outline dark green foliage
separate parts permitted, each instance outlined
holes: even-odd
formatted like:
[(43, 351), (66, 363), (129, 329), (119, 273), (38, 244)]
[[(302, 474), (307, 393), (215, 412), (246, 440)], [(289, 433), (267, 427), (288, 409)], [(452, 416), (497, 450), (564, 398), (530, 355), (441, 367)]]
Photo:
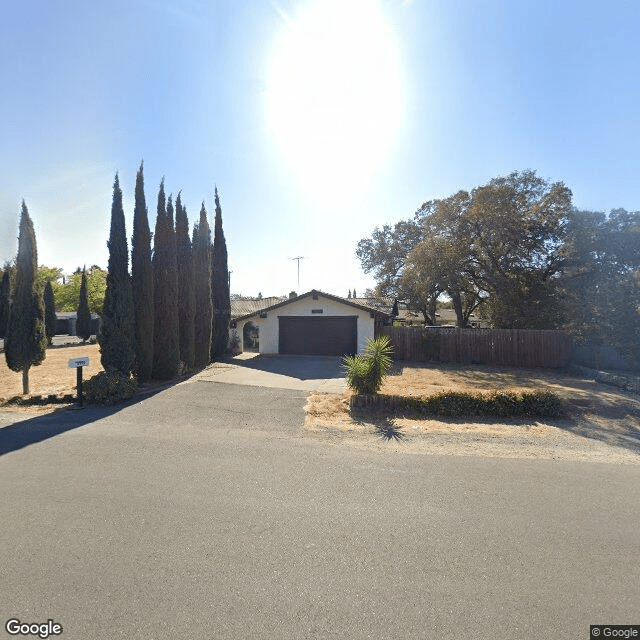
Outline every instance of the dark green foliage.
[(91, 313), (89, 308), (87, 282), (86, 270), (83, 269), (81, 278), (81, 282), (79, 304), (77, 312), (76, 329), (76, 335), (84, 341), (88, 340), (91, 335)]
[(13, 396), (5, 401), (2, 406), (36, 406), (59, 405), (67, 405), (75, 402), (75, 396), (72, 394), (50, 394), (45, 395)]
[(19, 242), (16, 263), (16, 277), (14, 297), (10, 310), (7, 335), (5, 342), (5, 355), (8, 367), (14, 371), (23, 373), (23, 394), (29, 394), (29, 381), (28, 374), (30, 367), (41, 363), (46, 355), (46, 338), (43, 301), (36, 291), (37, 251), (35, 233), (26, 205), (23, 200), (19, 231)]
[(376, 289), (377, 294), (397, 297), (423, 313), (426, 324), (436, 324), (436, 304), (441, 295), (446, 294), (451, 298), (459, 327), (467, 327), (472, 313), (478, 308), (488, 324), (495, 328), (556, 328), (563, 319), (561, 276), (566, 265), (563, 246), (566, 235), (567, 217), (571, 209), (571, 192), (562, 182), (550, 183), (528, 170), (496, 178), (470, 192), (461, 191), (444, 199), (425, 202), (412, 219), (375, 229), (371, 237), (359, 241), (357, 252), (365, 272), (374, 274), (378, 283)]
[(136, 379), (117, 370), (110, 370), (101, 372), (93, 376), (83, 384), (83, 390), (85, 399), (89, 403), (104, 405), (114, 405), (125, 401), (131, 398), (137, 389), (137, 384)]
[(195, 367), (202, 367), (209, 363), (211, 347), (211, 334), (213, 313), (211, 295), (211, 241), (210, 230), (207, 218), (204, 202), (201, 208), (199, 222), (194, 229), (193, 238), (195, 309), (194, 331), (195, 337)]
[(132, 265), (132, 286), (135, 316), (136, 375), (139, 382), (145, 382), (151, 378), (153, 361), (154, 327), (154, 279), (151, 248), (151, 236), (144, 190), (143, 166), (142, 162), (136, 176), (135, 201), (131, 257)]
[(347, 384), (359, 394), (374, 394), (378, 392), (384, 378), (388, 373), (392, 365), (391, 355), (393, 350), (390, 340), (386, 335), (374, 340), (370, 340), (367, 344), (364, 355), (348, 356), (344, 357), (344, 365), (346, 370)]
[(212, 256), (212, 301), (214, 313), (212, 332), (211, 358), (213, 359), (225, 353), (229, 340), (230, 304), (228, 257), (226, 243), (222, 226), (222, 216), (217, 187), (215, 187), (215, 214), (214, 237)]
[[(82, 275), (82, 269), (78, 268), (73, 274), (64, 278), (64, 284), (52, 279), (52, 286), (54, 293), (57, 311), (70, 312), (76, 312), (79, 304), (79, 298)], [(90, 310), (94, 313), (101, 314), (104, 304), (104, 299), (106, 292), (107, 271), (93, 264), (86, 272), (88, 297)], [(50, 273), (57, 278), (63, 278), (61, 269), (55, 268), (39, 267), (39, 278)], [(46, 277), (43, 282), (50, 278)]]
[(124, 214), (122, 202), (122, 192), (119, 185), (118, 175), (116, 174), (113, 191), (110, 232), (108, 244), (109, 254), (108, 271), (101, 329), (98, 336), (100, 347), (102, 365), (106, 371), (117, 370), (126, 375), (133, 371), (135, 360), (134, 311), (130, 276), (128, 270), (128, 253)]
[(194, 328), (195, 300), (194, 275), (192, 244), (189, 235), (189, 224), (186, 210), (182, 204), (180, 193), (176, 200), (176, 253), (178, 277), (178, 297), (180, 358), (186, 369), (193, 369), (195, 354), (194, 347), (195, 341)]
[(52, 340), (56, 333), (57, 321), (53, 289), (50, 281), (47, 281), (44, 288), (43, 299), (45, 315), (45, 329), (48, 345), (52, 345)]
[(157, 215), (154, 240), (153, 266), (154, 280), (154, 334), (152, 378), (159, 380), (170, 380), (178, 374), (180, 366), (177, 287), (177, 275), (175, 233), (173, 225), (173, 208), (171, 196), (165, 205), (164, 178), (161, 183), (158, 196)]
[(491, 417), (525, 417), (558, 418), (564, 415), (563, 403), (558, 396), (550, 392), (524, 392), (519, 394), (497, 392), (487, 395), (459, 392), (448, 392), (420, 400), (418, 405), (422, 412), (442, 417), (459, 417), (468, 416)]
[(640, 369), (640, 256), (640, 211), (628, 212), (623, 209), (616, 209), (608, 213), (573, 210), (569, 222), (567, 243), (565, 247), (568, 265), (567, 274), (566, 299), (571, 307), (566, 327), (578, 342), (593, 348), (596, 354), (601, 344), (614, 348), (627, 360), (627, 366), (636, 370)]
[(6, 266), (0, 284), (0, 338), (5, 338), (7, 332), (10, 308), (11, 300), (11, 277), (9, 268)]
[(351, 402), (353, 407), (363, 406), (395, 412), (414, 413), (442, 418), (536, 418), (557, 419), (565, 416), (565, 410), (562, 401), (556, 394), (549, 392), (524, 392), (520, 393), (496, 392), (489, 394), (458, 392), (445, 392), (425, 398), (381, 395), (372, 397), (368, 396), (360, 399), (356, 395)]

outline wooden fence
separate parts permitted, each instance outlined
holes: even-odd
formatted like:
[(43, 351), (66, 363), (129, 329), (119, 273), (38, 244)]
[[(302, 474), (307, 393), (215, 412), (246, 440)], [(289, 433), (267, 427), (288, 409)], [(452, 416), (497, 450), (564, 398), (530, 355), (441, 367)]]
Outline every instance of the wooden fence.
[(376, 336), (385, 335), (389, 337), (394, 347), (394, 358), (402, 360), (448, 362), (513, 366), (529, 368), (536, 367), (564, 367), (569, 363), (570, 339), (566, 332), (550, 330), (529, 330), (447, 329), (380, 326)]

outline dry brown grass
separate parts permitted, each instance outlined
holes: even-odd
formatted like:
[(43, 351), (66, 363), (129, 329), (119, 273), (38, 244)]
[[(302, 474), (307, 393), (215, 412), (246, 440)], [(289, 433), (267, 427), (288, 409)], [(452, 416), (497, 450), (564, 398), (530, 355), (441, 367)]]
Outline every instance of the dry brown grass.
[(501, 457), (531, 457), (584, 459), (608, 462), (640, 463), (640, 398), (635, 394), (559, 372), (475, 366), (467, 368), (462, 365), (427, 366), (417, 363), (403, 363), (396, 366), (381, 388), (382, 394), (425, 397), (447, 391), (473, 392), (512, 391), (552, 391), (564, 400), (569, 414), (568, 419), (551, 421), (459, 420), (420, 419), (413, 417), (402, 417), (360, 409), (353, 415), (349, 409), (349, 391), (342, 395), (314, 394), (308, 398), (305, 428), (309, 434), (360, 446), (389, 447), (380, 437), (395, 434), (392, 445), (408, 452)]
[[(76, 369), (68, 369), (68, 361), (73, 358), (88, 356), (91, 364), (83, 369), (83, 376), (84, 380), (103, 370), (100, 361), (99, 344), (75, 344), (62, 347), (51, 347), (47, 349), (46, 357), (42, 364), (31, 368), (29, 374), (31, 396), (62, 395), (76, 392)], [(5, 357), (3, 352), (0, 356), (0, 405), (12, 397), (22, 395), (22, 373), (11, 371), (7, 366)], [(47, 410), (46, 406), (28, 409), (39, 411)]]

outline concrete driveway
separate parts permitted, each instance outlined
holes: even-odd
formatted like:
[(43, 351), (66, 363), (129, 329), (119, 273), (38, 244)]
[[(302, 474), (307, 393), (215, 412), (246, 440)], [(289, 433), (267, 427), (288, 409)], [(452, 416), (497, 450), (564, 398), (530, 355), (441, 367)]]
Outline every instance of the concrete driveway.
[(328, 393), (342, 393), (346, 386), (346, 382), (341, 357), (271, 355), (244, 353), (226, 361), (213, 363), (189, 381), (202, 381), (294, 390), (311, 392), (316, 391)]

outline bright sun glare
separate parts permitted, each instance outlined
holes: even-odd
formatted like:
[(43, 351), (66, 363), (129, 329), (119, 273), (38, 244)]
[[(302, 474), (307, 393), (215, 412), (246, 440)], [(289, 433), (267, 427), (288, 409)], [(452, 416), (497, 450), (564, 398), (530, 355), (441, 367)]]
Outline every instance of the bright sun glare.
[(376, 0), (309, 0), (299, 5), (297, 13), (284, 19), (284, 28), (277, 41), (271, 64), (267, 100), (271, 130), (290, 168), (306, 191), (316, 199), (325, 197), (337, 204), (359, 197), (390, 150), (401, 121), (402, 91), (397, 50), (387, 18)]

